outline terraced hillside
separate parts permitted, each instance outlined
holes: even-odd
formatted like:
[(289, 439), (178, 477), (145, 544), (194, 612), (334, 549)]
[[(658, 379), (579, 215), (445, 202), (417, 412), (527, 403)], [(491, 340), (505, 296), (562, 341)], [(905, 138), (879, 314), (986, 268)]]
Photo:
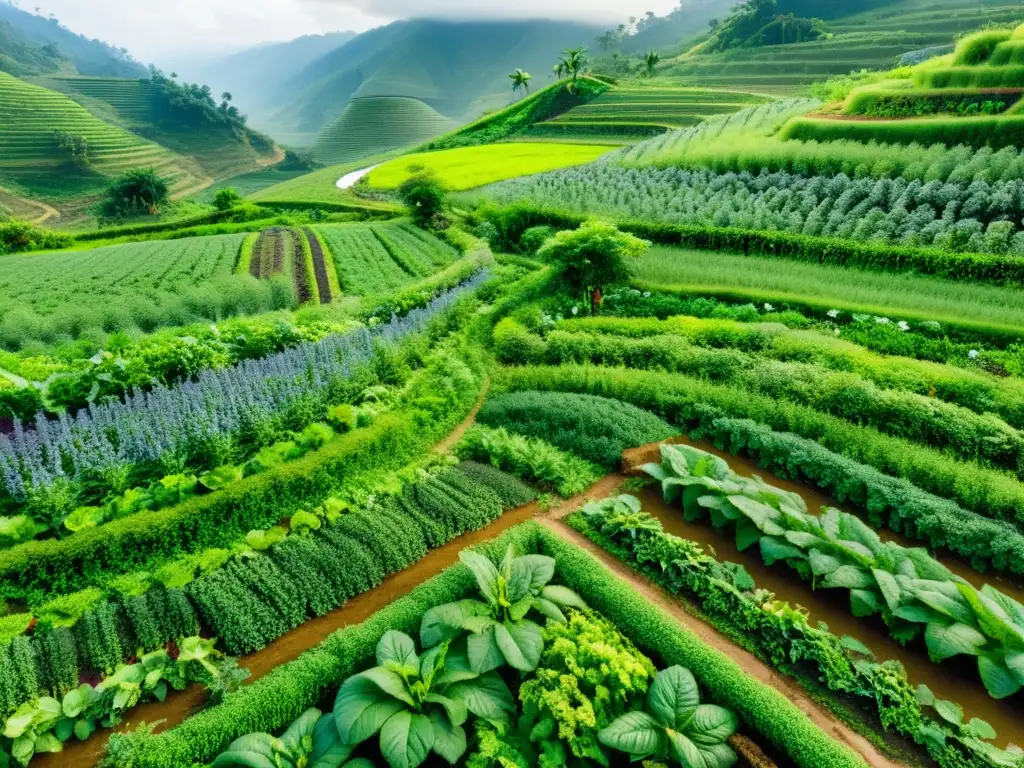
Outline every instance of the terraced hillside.
[(694, 88), (648, 87), (629, 86), (613, 88), (605, 92), (592, 101), (575, 107), (552, 119), (534, 126), (530, 132), (533, 136), (570, 137), (609, 136), (641, 137), (663, 133), (669, 130), (699, 124), (710, 116), (733, 113), (743, 108), (765, 102), (765, 97), (746, 93)]
[(828, 28), (835, 36), (830, 39), (791, 45), (739, 49), (703, 56), (685, 54), (665, 64), (659, 72), (704, 86), (750, 89), (766, 93), (792, 93), (813, 82), (863, 69), (887, 69), (903, 54), (933, 46), (951, 44), (954, 36), (990, 23), (1010, 23), (1024, 16), (1022, 5), (1004, 0), (904, 0), (885, 7), (829, 21)]
[(58, 199), (100, 192), (110, 177), (139, 166), (152, 167), (171, 180), (172, 193), (184, 192), (203, 183), (203, 175), (191, 161), (120, 127), (99, 119), (83, 107), (65, 96), (0, 73), (0, 182), (17, 186), (33, 196)]
[(58, 76), (35, 80), (39, 85), (59, 91), (80, 103), (97, 117), (116, 124), (183, 155), (193, 157), (208, 175), (219, 179), (249, 171), (276, 158), (267, 148), (255, 149), (244, 136), (237, 135), (227, 124), (208, 124), (200, 130), (173, 124), (164, 114), (154, 85), (150, 80), (138, 79), (71, 76)]
[(353, 99), (338, 118), (321, 131), (313, 148), (313, 155), (317, 160), (326, 164), (340, 163), (383, 152), (395, 148), (421, 143), (454, 128), (456, 124), (418, 99), (403, 97), (369, 97)]

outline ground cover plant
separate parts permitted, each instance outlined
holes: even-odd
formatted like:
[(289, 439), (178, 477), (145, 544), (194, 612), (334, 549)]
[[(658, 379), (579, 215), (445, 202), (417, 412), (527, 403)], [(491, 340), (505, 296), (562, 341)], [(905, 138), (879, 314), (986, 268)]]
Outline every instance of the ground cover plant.
[(574, 165), (589, 163), (609, 151), (609, 147), (600, 145), (530, 142), (494, 144), (406, 155), (378, 166), (367, 177), (367, 185), (377, 189), (396, 189), (418, 166), (432, 171), (447, 189), (459, 191), (481, 186), (514, 177), (534, 174)]

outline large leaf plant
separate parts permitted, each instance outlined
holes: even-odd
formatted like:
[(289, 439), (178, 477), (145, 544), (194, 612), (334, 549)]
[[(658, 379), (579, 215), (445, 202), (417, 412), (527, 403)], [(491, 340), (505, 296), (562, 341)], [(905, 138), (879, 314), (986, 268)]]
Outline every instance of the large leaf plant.
[(606, 746), (629, 754), (634, 761), (654, 757), (688, 768), (727, 768), (736, 762), (737, 756), (726, 742), (738, 728), (738, 718), (730, 711), (717, 705), (701, 704), (697, 683), (689, 670), (679, 666), (673, 666), (657, 674), (647, 693), (644, 711), (633, 711), (621, 716), (599, 732), (598, 739)]
[(475, 576), (482, 600), (468, 599), (435, 607), (425, 614), (421, 626), (421, 644), (428, 649), (448, 641), (468, 659), (470, 669), (481, 674), (507, 664), (520, 671), (527, 672), (536, 669), (543, 651), (544, 643), (540, 626), (527, 618), (532, 612), (552, 620), (566, 622), (564, 610), (568, 608), (586, 609), (584, 602), (568, 588), (549, 584), (555, 573), (555, 559), (540, 555), (516, 556), (511, 544), (498, 566), (482, 554), (470, 551), (460, 552), (460, 559)]
[(716, 528), (734, 530), (739, 550), (757, 545), (766, 564), (785, 561), (818, 587), (849, 589), (851, 611), (857, 618), (880, 614), (895, 639), (905, 643), (923, 635), (931, 659), (937, 663), (958, 655), (976, 656), (980, 676), (990, 695), (1000, 699), (1014, 695), (1024, 687), (1024, 605), (986, 584), (979, 590), (932, 558), (925, 550), (884, 541), (859, 517), (828, 508), (819, 516), (811, 515), (799, 495), (773, 488), (758, 478), (742, 478), (731, 471), (724, 460), (688, 446), (662, 446), (662, 465), (646, 465), (643, 470), (661, 482), (666, 501), (680, 500), (687, 520), (709, 519)]
[(380, 752), (392, 768), (416, 768), (433, 752), (451, 764), (458, 762), (466, 751), (467, 738), (464, 726), (470, 713), (488, 721), (504, 724), (515, 710), (513, 697), (504, 681), (494, 670), (480, 673), (471, 669), (468, 657), (445, 641), (419, 655), (411, 638), (401, 632), (389, 631), (379, 641), (376, 651), (377, 666), (347, 679), (339, 691), (335, 702), (334, 719), (341, 742), (353, 748), (379, 733)]
[(364, 758), (349, 759), (355, 748), (341, 743), (333, 713), (323, 714), (315, 707), (305, 712), (278, 738), (266, 733), (254, 733), (236, 739), (214, 762), (211, 768), (320, 768), (372, 768), (373, 764)]

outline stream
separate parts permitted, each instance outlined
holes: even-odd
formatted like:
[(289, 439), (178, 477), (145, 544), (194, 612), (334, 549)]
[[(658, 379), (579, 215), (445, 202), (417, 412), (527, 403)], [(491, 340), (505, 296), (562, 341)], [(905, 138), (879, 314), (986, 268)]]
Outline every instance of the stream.
[(339, 179), (336, 184), (337, 188), (344, 190), (350, 189), (354, 186), (362, 179), (379, 166), (377, 164), (369, 167), (346, 174)]
[[(975, 659), (961, 656), (936, 665), (930, 661), (922, 639), (904, 647), (890, 637), (881, 618), (857, 619), (850, 614), (848, 595), (844, 590), (814, 590), (784, 563), (766, 567), (756, 547), (740, 552), (732, 535), (718, 532), (706, 522), (686, 523), (680, 508), (665, 503), (659, 486), (653, 484), (635, 494), (642, 502), (644, 511), (659, 519), (667, 532), (702, 544), (719, 559), (742, 564), (754, 579), (758, 587), (770, 590), (779, 599), (802, 606), (809, 611), (812, 622), (824, 622), (834, 634), (854, 637), (872, 650), (879, 661), (898, 660), (903, 664), (913, 685), (926, 684), (939, 698), (957, 702), (965, 711), (965, 721), (977, 716), (992, 725), (998, 733), (995, 743), (1002, 747), (1021, 740), (1021, 724), (1024, 720), (1024, 694), (999, 701), (989, 696), (979, 676)], [(749, 461), (714, 449), (710, 444), (674, 439), (720, 456), (728, 461), (733, 471), (746, 476), (757, 474), (770, 485), (800, 494), (811, 512), (826, 506), (845, 508), (807, 486), (777, 478)], [(1024, 600), (1024, 591), (1018, 586), (980, 575), (961, 563), (940, 558), (944, 565), (977, 587), (989, 582), (1017, 600)], [(910, 546), (915, 544), (882, 529), (882, 538)], [(649, 454), (643, 460), (658, 460)]]

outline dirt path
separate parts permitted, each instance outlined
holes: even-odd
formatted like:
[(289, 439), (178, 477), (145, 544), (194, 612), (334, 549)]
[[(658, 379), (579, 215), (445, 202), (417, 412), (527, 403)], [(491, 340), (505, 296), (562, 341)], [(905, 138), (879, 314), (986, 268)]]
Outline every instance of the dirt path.
[(491, 383), (489, 378), (485, 378), (479, 396), (476, 402), (467, 417), (449, 436), (435, 446), (434, 451), (442, 454), (447, 453), (455, 447), (465, 434), (475, 423), (476, 417), (479, 411), (486, 399)]
[(779, 691), (809, 718), (818, 728), (856, 753), (872, 768), (903, 768), (903, 764), (888, 758), (866, 739), (844, 724), (822, 706), (815, 702), (797, 682), (776, 671), (705, 623), (687, 613), (675, 599), (577, 532), (558, 520), (551, 518), (542, 518), (537, 521), (560, 537), (589, 552), (618, 577), (630, 583), (639, 594), (668, 613), (680, 624), (699, 638), (703, 644), (723, 654), (739, 665), (750, 677)]
[(14, 198), (17, 202), (34, 209), (38, 210), (38, 215), (34, 218), (28, 220), (28, 222), (34, 225), (41, 225), (53, 219), (59, 219), (61, 215), (57, 209), (41, 201), (22, 197), (18, 195), (6, 188), (0, 186), (0, 195), (6, 195)]

